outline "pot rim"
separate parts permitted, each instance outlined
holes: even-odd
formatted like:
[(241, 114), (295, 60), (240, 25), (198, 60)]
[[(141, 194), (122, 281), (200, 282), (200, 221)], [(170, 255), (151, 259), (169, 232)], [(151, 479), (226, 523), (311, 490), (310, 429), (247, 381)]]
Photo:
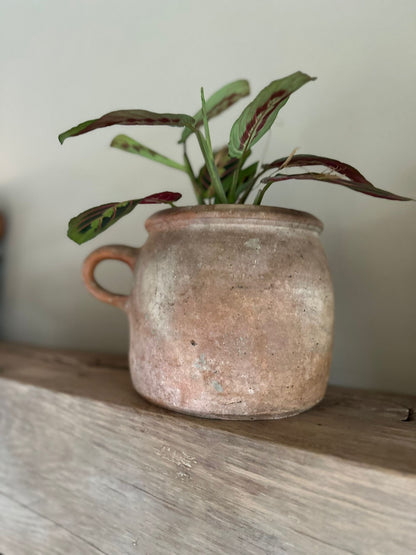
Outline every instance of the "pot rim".
[(220, 225), (231, 224), (243, 227), (249, 223), (266, 226), (294, 228), (310, 230), (321, 233), (324, 227), (322, 222), (318, 218), (307, 212), (272, 206), (266, 206), (231, 204), (220, 204), (216, 205), (200, 205), (177, 207), (161, 210), (155, 213), (146, 220), (145, 227), (148, 232), (162, 231), (180, 228), (208, 225), (212, 227), (216, 222)]

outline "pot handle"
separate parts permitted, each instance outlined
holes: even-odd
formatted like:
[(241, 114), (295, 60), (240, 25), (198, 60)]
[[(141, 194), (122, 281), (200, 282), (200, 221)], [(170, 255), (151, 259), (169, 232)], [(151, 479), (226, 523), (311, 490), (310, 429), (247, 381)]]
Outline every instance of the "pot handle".
[(140, 249), (122, 245), (106, 245), (94, 250), (85, 260), (82, 267), (82, 275), (86, 286), (89, 292), (99, 300), (119, 308), (125, 311), (127, 301), (130, 296), (124, 295), (114, 294), (108, 291), (99, 285), (95, 279), (94, 274), (96, 266), (103, 260), (119, 260), (127, 264), (133, 272)]

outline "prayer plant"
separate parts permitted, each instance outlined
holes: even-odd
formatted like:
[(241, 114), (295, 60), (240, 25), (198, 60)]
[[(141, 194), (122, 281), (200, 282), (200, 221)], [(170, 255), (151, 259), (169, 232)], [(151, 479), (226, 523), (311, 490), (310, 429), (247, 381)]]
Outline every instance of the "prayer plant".
[[(273, 81), (259, 93), (253, 101), (249, 103), (232, 126), (228, 145), (216, 151), (212, 149), (208, 121), (250, 93), (249, 84), (247, 80), (237, 80), (223, 87), (205, 101), (203, 88), (201, 91), (201, 108), (193, 117), (184, 114), (156, 113), (139, 109), (113, 111), (97, 119), (86, 121), (59, 135), (59, 140), (62, 144), (67, 138), (80, 135), (99, 128), (115, 125), (156, 125), (182, 127), (183, 131), (179, 141), (183, 149), (183, 162), (177, 162), (147, 147), (126, 135), (118, 135), (113, 139), (111, 146), (127, 152), (140, 155), (186, 173), (191, 181), (198, 204), (244, 204), (252, 192), (256, 191), (253, 204), (260, 205), (267, 190), (273, 183), (291, 179), (317, 180), (344, 186), (365, 194), (386, 199), (403, 201), (411, 199), (376, 188), (357, 170), (349, 165), (330, 158), (307, 154), (291, 154), (259, 167), (259, 162), (247, 164), (252, 148), (265, 134), (273, 124), (281, 108), (286, 104), (290, 95), (315, 78), (299, 71), (284, 78)], [(181, 198), (181, 194), (167, 191), (145, 197), (119, 202), (113, 202), (84, 211), (69, 222), (68, 236), (80, 244), (95, 237), (131, 211), (139, 204), (164, 203), (172, 205)], [(191, 135), (195, 135), (201, 150), (205, 163), (197, 175), (194, 171), (187, 154), (186, 144)], [(316, 166), (323, 168), (320, 172), (308, 169)], [(286, 173), (290, 169), (297, 169), (296, 173)]]

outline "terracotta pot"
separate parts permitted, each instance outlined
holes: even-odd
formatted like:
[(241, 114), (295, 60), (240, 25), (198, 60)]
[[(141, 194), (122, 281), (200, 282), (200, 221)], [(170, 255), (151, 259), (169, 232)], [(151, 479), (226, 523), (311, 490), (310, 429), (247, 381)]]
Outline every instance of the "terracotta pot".
[[(319, 240), (322, 223), (311, 214), (278, 208), (238, 205), (218, 205), (177, 208), (158, 212), (145, 221), (149, 237), (141, 249), (116, 245), (100, 247), (85, 260), (83, 274), (89, 291), (99, 299), (126, 311), (130, 324), (130, 365), (133, 384), (141, 395), (154, 403), (173, 410), (204, 417), (227, 419), (272, 419), (286, 417), (309, 409), (324, 397), (329, 373), (333, 336), (333, 291), (325, 254)], [(134, 273), (133, 289), (130, 296), (114, 295), (100, 287), (94, 279), (94, 268), (100, 260), (115, 259), (128, 263)]]

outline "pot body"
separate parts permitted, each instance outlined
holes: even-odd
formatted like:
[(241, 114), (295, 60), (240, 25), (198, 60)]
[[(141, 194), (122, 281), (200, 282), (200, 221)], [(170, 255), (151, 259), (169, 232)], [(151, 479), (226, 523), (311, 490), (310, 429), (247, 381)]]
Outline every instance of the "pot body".
[(332, 285), (325, 254), (319, 240), (322, 223), (307, 213), (269, 207), (230, 205), (179, 208), (160, 211), (146, 221), (149, 238), (139, 252), (134, 269), (133, 290), (125, 305), (130, 324), (130, 365), (132, 380), (137, 391), (147, 399), (166, 408), (203, 417), (231, 419), (272, 419), (293, 415), (312, 407), (324, 397), (329, 374), (333, 337), (334, 302)]

